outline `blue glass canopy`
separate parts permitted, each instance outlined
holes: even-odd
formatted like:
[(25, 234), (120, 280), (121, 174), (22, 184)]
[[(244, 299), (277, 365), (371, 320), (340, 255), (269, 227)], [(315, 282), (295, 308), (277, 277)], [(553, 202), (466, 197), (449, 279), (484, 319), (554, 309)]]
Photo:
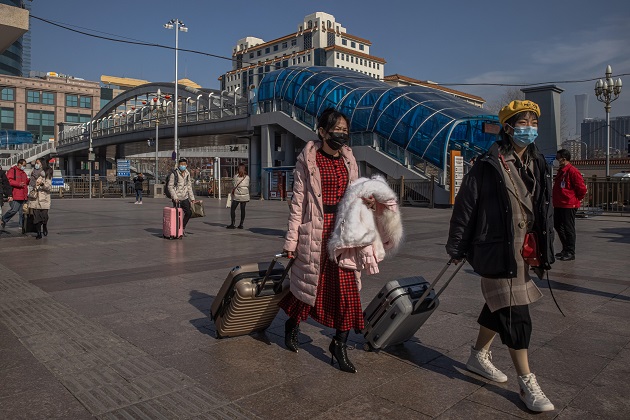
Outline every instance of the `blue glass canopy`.
[(282, 101), (302, 110), (313, 118), (329, 107), (333, 107), (350, 117), (350, 133), (375, 133), (381, 138), (439, 167), (443, 167), (447, 159), (448, 150), (461, 150), (465, 158), (474, 156), (488, 149), (495, 140), (497, 135), (483, 132), (484, 123), (499, 124), (496, 116), (483, 114), (484, 110), (454, 96), (436, 89), (420, 86), (393, 87), (384, 82), (351, 70), (332, 67), (289, 67), (268, 73), (262, 80), (258, 90), (257, 100), (260, 105), (270, 101)]

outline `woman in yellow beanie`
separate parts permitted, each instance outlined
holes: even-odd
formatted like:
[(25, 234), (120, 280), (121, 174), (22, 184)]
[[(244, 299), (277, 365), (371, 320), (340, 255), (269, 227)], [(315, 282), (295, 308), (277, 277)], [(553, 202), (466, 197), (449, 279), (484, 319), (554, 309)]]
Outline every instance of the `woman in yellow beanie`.
[(457, 263), (465, 257), (481, 278), (481, 289), (486, 302), (478, 319), (480, 329), (466, 366), (471, 371), (496, 382), (507, 382), (507, 376), (493, 365), (489, 348), (497, 333), (503, 344), (507, 346), (517, 374), (521, 399), (531, 411), (553, 411), (554, 406), (542, 391), (535, 376), (529, 369), (528, 350), (532, 329), (532, 323), (528, 305), (541, 298), (542, 294), (530, 277), (530, 267), (523, 257), (522, 252), (526, 234), (534, 232), (537, 237), (538, 252), (535, 270), (539, 276), (554, 263), (553, 248), (553, 208), (550, 203), (552, 186), (549, 166), (535, 145), (540, 110), (536, 102), (526, 101), (511, 101), (499, 113), (501, 128), (497, 141), (484, 155), (480, 156), (464, 179), (455, 201), (446, 250)]

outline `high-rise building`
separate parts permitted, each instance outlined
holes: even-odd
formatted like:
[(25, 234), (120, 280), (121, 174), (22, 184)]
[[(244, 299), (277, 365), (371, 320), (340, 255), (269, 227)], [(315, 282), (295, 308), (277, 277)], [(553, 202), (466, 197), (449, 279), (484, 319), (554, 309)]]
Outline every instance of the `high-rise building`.
[(576, 133), (579, 134), (581, 133), (581, 125), (584, 120), (588, 117), (588, 94), (583, 94), (579, 95), (575, 95), (576, 111)]
[(337, 67), (352, 70), (377, 79), (383, 79), (385, 60), (370, 54), (371, 41), (348, 33), (344, 27), (330, 13), (316, 12), (305, 17), (295, 32), (267, 42), (257, 37), (246, 37), (239, 40), (233, 50), (233, 63), (232, 70), (219, 77), (221, 89), (243, 95), (249, 90), (257, 87), (265, 73), (285, 67), (294, 66), (322, 66)]
[[(0, 74), (16, 76), (23, 76), (23, 58), (24, 54), (23, 41), (23, 35), (27, 32), (29, 27), (28, 22), (29, 13), (23, 0), (0, 0), (0, 28), (2, 28), (2, 34), (0, 37)], [(30, 37), (28, 39), (29, 44), (28, 49), (29, 57), (26, 63), (30, 66)]]
[[(606, 156), (606, 123), (605, 119), (587, 118), (581, 123), (581, 140), (587, 144), (588, 148), (588, 158), (602, 158)], [(630, 151), (628, 149), (628, 142), (625, 134), (630, 134), (630, 116), (621, 116), (610, 119), (610, 153), (611, 157), (626, 157)]]

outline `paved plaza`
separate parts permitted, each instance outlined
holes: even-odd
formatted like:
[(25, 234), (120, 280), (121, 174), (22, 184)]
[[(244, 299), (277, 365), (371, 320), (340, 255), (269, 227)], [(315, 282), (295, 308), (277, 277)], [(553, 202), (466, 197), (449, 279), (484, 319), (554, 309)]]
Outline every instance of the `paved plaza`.
[[(466, 265), (442, 296), (439, 308), (409, 343), (379, 352), (364, 352), (362, 335), (351, 334), (349, 356), (359, 371), (352, 375), (331, 367), (327, 348), (334, 331), (311, 322), (302, 324), (300, 353), (294, 354), (283, 348), (283, 312), (264, 334), (216, 340), (214, 325), (208, 318), (209, 308), (227, 273), (234, 265), (267, 260), (282, 247), (288, 209), (285, 202), (253, 201), (248, 204), (244, 230), (225, 230), (230, 214), (218, 200), (205, 200), (207, 217), (190, 220), (189, 235), (182, 240), (166, 240), (161, 237), (162, 209), (167, 199), (145, 199), (143, 205), (133, 205), (133, 199), (53, 200), (48, 237), (41, 240), (19, 234), (15, 217), (0, 237), (0, 419), (214, 419), (378, 419), (508, 419), (513, 418), (630, 419), (630, 217), (600, 216), (577, 220), (577, 261), (555, 263), (550, 275), (555, 296), (567, 316), (562, 317), (549, 295), (546, 282), (537, 282), (546, 297), (531, 306), (534, 328), (530, 353), (531, 368), (557, 410), (534, 415), (519, 401), (517, 379), (506, 348), (497, 339), (493, 347), (494, 363), (510, 377), (506, 384), (493, 383), (467, 371), (464, 366), (477, 333), (476, 319), (483, 304), (478, 278)], [(395, 257), (380, 264), (380, 274), (364, 277), (362, 295), (364, 308), (387, 280), (418, 275), (431, 279), (443, 267), (450, 209), (402, 208), (406, 237), (404, 246)]]

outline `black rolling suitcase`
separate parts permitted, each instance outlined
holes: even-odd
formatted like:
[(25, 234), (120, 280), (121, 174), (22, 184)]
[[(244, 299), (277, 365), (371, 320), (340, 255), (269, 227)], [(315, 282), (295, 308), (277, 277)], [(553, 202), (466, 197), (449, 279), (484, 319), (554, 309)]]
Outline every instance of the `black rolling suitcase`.
[(372, 350), (384, 348), (388, 346), (402, 343), (410, 339), (427, 320), (439, 305), (439, 296), (445, 289), (461, 268), (464, 261), (459, 264), (440, 290), (436, 294), (434, 287), (453, 262), (449, 261), (431, 284), (420, 276), (391, 281), (385, 284), (363, 313), (365, 326), (363, 333), (366, 340), (365, 349)]
[(22, 228), (22, 234), (31, 233), (36, 233), (37, 231), (35, 227), (34, 220), (34, 215), (26, 212), (23, 215), (22, 225), (21, 230)]
[(288, 285), (284, 281), (295, 259), (290, 259), (286, 267), (277, 262), (279, 258), (286, 257), (286, 254), (277, 254), (271, 262), (254, 263), (235, 267), (231, 270), (214, 300), (211, 307), (210, 318), (214, 321), (217, 333), (217, 338), (231, 337), (249, 334), (256, 331), (263, 331), (269, 326), (279, 311), (278, 303), (289, 291)]

